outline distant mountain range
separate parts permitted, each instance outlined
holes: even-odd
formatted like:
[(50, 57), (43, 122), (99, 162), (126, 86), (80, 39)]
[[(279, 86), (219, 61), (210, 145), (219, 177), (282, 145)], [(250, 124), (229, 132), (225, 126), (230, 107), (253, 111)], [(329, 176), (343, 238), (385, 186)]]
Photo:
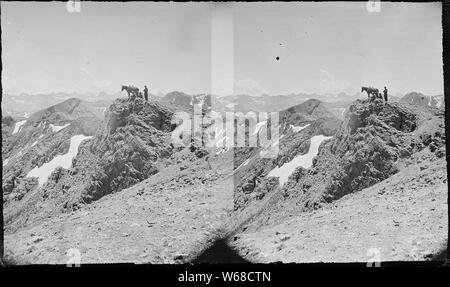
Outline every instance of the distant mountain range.
[[(352, 102), (357, 99), (365, 99), (367, 96), (358, 92), (353, 94), (340, 93), (334, 94), (329, 93), (321, 94), (293, 93), (286, 95), (272, 95), (263, 94), (259, 96), (241, 95), (235, 95), (219, 96), (207, 94), (192, 95), (179, 91), (174, 91), (166, 94), (158, 93), (155, 95), (148, 95), (169, 104), (188, 107), (196, 103), (206, 95), (211, 102), (211, 109), (218, 111), (229, 111), (244, 112), (253, 111), (257, 112), (262, 111), (268, 112), (275, 111), (281, 111), (304, 102), (310, 99), (315, 99), (327, 103), (331, 103), (335, 113), (343, 115), (345, 109)], [(2, 98), (2, 111), (4, 115), (8, 115), (18, 119), (26, 118), (32, 113), (64, 101), (71, 98), (77, 98), (89, 103), (90, 107), (102, 113), (109, 107), (116, 98), (127, 98), (126, 92), (120, 92), (109, 94), (105, 92), (95, 93), (69, 93), (62, 92), (58, 93), (40, 94), (32, 95), (24, 93), (17, 95), (4, 94)], [(389, 95), (389, 102), (398, 102), (401, 98), (403, 102), (418, 105), (428, 105), (434, 107), (444, 107), (443, 95), (431, 96), (426, 96), (419, 93), (413, 92), (402, 96), (401, 94)]]
[(240, 95), (217, 96), (207, 94), (195, 95), (191, 95), (178, 91), (169, 93), (160, 99), (161, 101), (175, 105), (188, 107), (199, 102), (201, 98), (205, 97), (211, 101), (211, 110), (226, 112), (229, 111), (241, 112), (245, 113), (250, 111), (259, 112), (264, 112), (283, 111), (293, 106), (301, 104), (311, 99), (334, 104), (330, 108), (338, 115), (342, 115), (346, 107), (354, 100), (364, 98), (358, 93), (353, 95), (349, 95), (342, 93), (334, 95), (330, 94), (318, 95), (320, 94), (306, 94), (302, 93), (296, 94), (270, 96), (266, 94), (260, 96)]
[(1, 105), (3, 114), (12, 116), (16, 118), (26, 118), (33, 113), (72, 98), (76, 98), (89, 103), (90, 107), (101, 112), (111, 105), (115, 98), (125, 97), (125, 94), (118, 92), (113, 94), (109, 94), (105, 92), (101, 92), (97, 94), (93, 93), (69, 93), (61, 92), (59, 93), (39, 94), (31, 95), (26, 93), (22, 93), (18, 95), (3, 94), (2, 99), (2, 103)]

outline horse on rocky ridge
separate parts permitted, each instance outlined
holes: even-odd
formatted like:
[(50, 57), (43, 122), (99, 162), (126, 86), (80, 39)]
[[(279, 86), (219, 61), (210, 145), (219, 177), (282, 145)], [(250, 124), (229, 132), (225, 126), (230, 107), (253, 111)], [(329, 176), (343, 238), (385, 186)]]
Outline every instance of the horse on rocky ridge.
[(125, 91), (124, 90), (128, 93), (128, 100), (136, 98), (138, 95), (139, 97), (139, 88), (138, 88), (134, 86), (128, 86), (122, 85), (121, 91)]

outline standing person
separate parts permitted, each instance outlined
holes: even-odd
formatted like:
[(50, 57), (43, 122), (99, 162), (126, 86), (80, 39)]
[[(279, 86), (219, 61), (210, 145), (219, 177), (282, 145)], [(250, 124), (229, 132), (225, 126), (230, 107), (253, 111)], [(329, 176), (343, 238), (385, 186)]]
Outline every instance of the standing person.
[(148, 89), (146, 85), (144, 87), (144, 96), (146, 101), (148, 101)]
[(383, 92), (384, 96), (385, 103), (386, 102), (388, 101), (388, 91), (385, 85)]

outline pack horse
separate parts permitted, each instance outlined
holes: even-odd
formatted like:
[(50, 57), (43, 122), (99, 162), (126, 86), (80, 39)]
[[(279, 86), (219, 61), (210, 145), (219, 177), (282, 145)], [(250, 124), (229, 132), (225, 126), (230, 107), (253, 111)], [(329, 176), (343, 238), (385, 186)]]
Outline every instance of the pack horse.
[(134, 86), (128, 86), (122, 85), (121, 91), (125, 91), (124, 90), (128, 93), (128, 100), (132, 100), (139, 96), (139, 88), (138, 88)]
[(368, 96), (369, 100), (372, 100), (379, 97), (379, 90), (375, 88), (371, 87), (364, 87), (364, 85), (361, 89), (361, 93), (366, 92)]

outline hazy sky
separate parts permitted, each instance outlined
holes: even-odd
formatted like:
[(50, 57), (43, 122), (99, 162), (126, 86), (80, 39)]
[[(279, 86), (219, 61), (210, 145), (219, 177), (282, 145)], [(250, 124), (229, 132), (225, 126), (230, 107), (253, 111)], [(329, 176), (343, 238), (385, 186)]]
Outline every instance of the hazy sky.
[(233, 4), (187, 3), (135, 3), (81, 2), (81, 13), (69, 13), (64, 2), (42, 3), (1, 3), (2, 53), (3, 69), (2, 82), (5, 93), (92, 92), (104, 91), (117, 92), (122, 84), (148, 85), (151, 93), (179, 90), (189, 93), (213, 92), (217, 93), (282, 94), (305, 92), (360, 92), (360, 85), (371, 85), (381, 88), (386, 84), (391, 93), (417, 91), (427, 94), (443, 94), (441, 3), (412, 4), (408, 3), (386, 3), (381, 1), (381, 12), (368, 13), (365, 3), (247, 3)]

